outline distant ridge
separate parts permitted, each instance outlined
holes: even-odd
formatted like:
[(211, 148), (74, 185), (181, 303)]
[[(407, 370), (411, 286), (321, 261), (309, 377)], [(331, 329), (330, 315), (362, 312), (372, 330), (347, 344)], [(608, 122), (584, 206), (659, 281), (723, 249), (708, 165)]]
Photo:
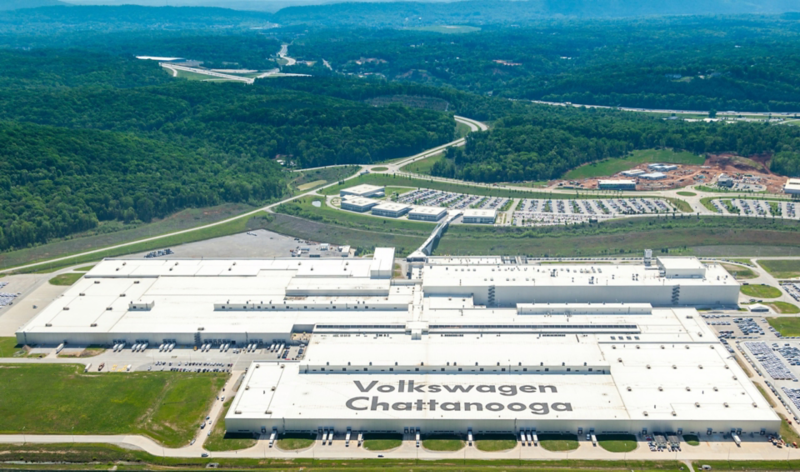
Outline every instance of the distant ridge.
[(0, 11), (5, 11), (23, 9), (35, 8), (49, 6), (69, 5), (68, 4), (57, 0), (0, 0)]

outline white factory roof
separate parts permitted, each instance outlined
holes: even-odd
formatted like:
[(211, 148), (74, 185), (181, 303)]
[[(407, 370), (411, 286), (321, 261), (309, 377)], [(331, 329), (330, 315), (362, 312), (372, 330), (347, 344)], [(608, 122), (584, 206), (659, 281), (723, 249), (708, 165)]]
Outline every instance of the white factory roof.
[(789, 179), (785, 185), (783, 190), (787, 193), (800, 193), (800, 179)]
[(635, 176), (640, 175), (645, 173), (647, 172), (641, 169), (632, 169), (625, 171), (621, 172), (622, 175), (629, 176)]
[[(510, 404), (516, 402), (526, 406), (533, 402), (569, 404), (570, 409), (554, 410), (534, 418), (566, 420), (722, 420), (733, 416), (739, 420), (776, 420), (774, 412), (723, 347), (712, 338), (698, 341), (674, 338), (656, 342), (640, 339), (611, 340), (609, 336), (582, 336), (548, 337), (533, 335), (496, 335), (466, 334), (462, 337), (430, 336), (411, 342), (405, 334), (336, 336), (314, 334), (304, 359), (299, 364), (259, 363), (252, 365), (227, 417), (302, 419), (310, 415), (323, 426), (325, 420), (338, 418), (369, 419), (516, 419), (522, 414), (506, 408), (501, 411), (464, 409), (465, 402)], [(637, 321), (648, 322), (651, 330), (681, 331), (705, 325), (694, 310), (658, 310), (655, 317), (637, 317)], [(438, 408), (406, 411), (365, 408), (373, 401), (389, 403), (437, 400)], [(443, 403), (460, 404), (459, 409), (443, 407)], [(417, 389), (409, 392), (410, 380)]]
[(353, 195), (369, 195), (379, 191), (383, 191), (385, 187), (366, 184), (361, 184), (356, 186), (350, 187), (342, 190), (342, 192)]
[(403, 211), (410, 208), (410, 206), (405, 204), (392, 202), (385, 202), (373, 207), (373, 210), (378, 210), (382, 211), (395, 212)]
[(442, 207), (417, 206), (416, 206), (408, 213), (411, 215), (424, 215), (435, 216), (447, 212), (447, 209)]
[(463, 212), (463, 217), (496, 217), (497, 210), (491, 209), (465, 209)]
[(641, 178), (648, 179), (662, 179), (666, 177), (666, 174), (665, 174), (661, 172), (651, 172), (653, 173), (649, 173), (640, 175)]
[(381, 203), (371, 198), (362, 197), (354, 195), (347, 195), (342, 198), (343, 202), (354, 205), (362, 207), (372, 205), (376, 205)]
[(609, 179), (605, 180), (600, 180), (597, 182), (601, 185), (636, 185), (636, 182), (634, 180), (626, 179), (614, 179), (612, 180)]

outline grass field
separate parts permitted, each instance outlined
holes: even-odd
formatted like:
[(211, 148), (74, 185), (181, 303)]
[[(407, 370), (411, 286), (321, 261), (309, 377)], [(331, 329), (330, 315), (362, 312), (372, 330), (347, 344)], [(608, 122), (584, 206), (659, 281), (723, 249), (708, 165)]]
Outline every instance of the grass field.
[(354, 165), (348, 165), (346, 166), (338, 166), (319, 169), (307, 170), (302, 170), (290, 173), (292, 177), (289, 187), (289, 191), (294, 194), (302, 193), (332, 182), (336, 182), (355, 174), (360, 168), (360, 166)]
[(388, 170), (388, 167), (383, 166), (379, 166), (377, 167), (373, 167), (371, 170), (375, 172), (384, 172)]
[(423, 447), (429, 450), (442, 452), (447, 451), (456, 451), (460, 450), (465, 446), (465, 442), (460, 437), (447, 435), (434, 435), (432, 436), (424, 437), (422, 441)]
[[(56, 240), (48, 244), (0, 254), (0, 268), (3, 269), (78, 253), (204, 225), (238, 215), (254, 208), (252, 206), (240, 204), (226, 204), (221, 206), (185, 210), (153, 223), (136, 225), (126, 225), (119, 223), (103, 223), (93, 232), (75, 235), (68, 239)], [(97, 254), (92, 257), (71, 259), (64, 262), (39, 266), (35, 270), (55, 269), (83, 263), (95, 262), (103, 257), (130, 253), (109, 251), (108, 253)], [(167, 247), (163, 241), (150, 243), (146, 250)]]
[(540, 446), (549, 451), (559, 452), (575, 450), (579, 445), (577, 436), (569, 434), (562, 435), (548, 434), (538, 435)]
[(800, 336), (800, 317), (774, 317), (770, 318), (766, 318), (769, 324), (784, 336)]
[(313, 181), (303, 184), (297, 186), (297, 189), (302, 192), (307, 191), (319, 186), (326, 184), (328, 182), (325, 180), (315, 180), (317, 181)]
[(652, 149), (633, 151), (629, 156), (622, 158), (613, 158), (585, 165), (569, 171), (562, 177), (569, 180), (607, 176), (610, 176), (645, 163), (667, 163), (701, 165), (704, 163), (705, 159), (701, 156), (696, 155), (685, 151), (677, 152), (666, 149), (661, 150)]
[(758, 273), (747, 267), (731, 264), (721, 263), (722, 267), (726, 269), (729, 273), (737, 279), (742, 280), (750, 279), (758, 277)]
[(170, 447), (182, 446), (189, 442), (214, 398), (214, 393), (224, 385), (225, 376), (220, 374), (175, 374), (167, 372), (84, 374), (82, 365), (45, 364), (41, 365), (0, 365), (0, 396), (3, 400), (0, 410), (3, 420), (0, 424), (0, 433), (6, 434), (23, 432), (33, 434), (144, 434)]
[(692, 197), (697, 195), (697, 193), (689, 191), (681, 191), (677, 192), (678, 195), (688, 197)]
[(402, 434), (396, 434), (388, 433), (384, 434), (374, 433), (366, 434), (365, 433), (363, 446), (365, 450), (376, 451), (386, 451), (402, 446)]
[(759, 298), (776, 298), (781, 296), (781, 291), (777, 288), (767, 285), (743, 285), (740, 289), (741, 293), (748, 296)]
[(800, 437), (793, 428), (789, 425), (786, 417), (781, 413), (777, 413), (781, 418), (781, 425), (780, 432), (781, 438), (785, 441), (789, 443), (796, 442), (800, 442)]
[(386, 200), (390, 200), (394, 193), (398, 194), (398, 196), (416, 189), (408, 187), (386, 186), (385, 191)]
[(316, 437), (314, 434), (290, 433), (285, 433), (281, 435), (277, 441), (277, 445), (280, 449), (287, 450), (297, 450), (309, 448), (314, 444)]
[(17, 346), (17, 341), (15, 337), (2, 337), (0, 340), (0, 357), (7, 358), (14, 357), (18, 357), (25, 354), (24, 349), (15, 347)]
[(698, 436), (694, 435), (684, 435), (683, 438), (686, 443), (690, 446), (699, 446), (700, 444), (700, 440)]
[(53, 285), (62, 286), (68, 286), (72, 285), (84, 275), (83, 273), (70, 272), (58, 275), (49, 279), (49, 283)]
[(251, 433), (227, 433), (225, 429), (225, 423), (224, 419), (234, 398), (230, 398), (225, 402), (223, 411), (213, 427), (211, 434), (204, 444), (204, 449), (211, 451), (226, 451), (247, 449), (258, 443)]
[(773, 277), (781, 279), (800, 277), (800, 260), (759, 260), (758, 263), (761, 267), (768, 271)]
[(630, 452), (636, 449), (637, 445), (636, 437), (628, 434), (612, 434), (608, 435), (597, 435), (598, 444), (604, 449), (610, 452), (619, 453)]
[(716, 246), (723, 246), (725, 256), (744, 255), (735, 249), (740, 246), (749, 253), (754, 247), (764, 251), (766, 247), (796, 249), (799, 237), (800, 223), (778, 220), (738, 219), (721, 217), (669, 216), (664, 217), (619, 219), (595, 224), (584, 224), (565, 226), (518, 228), (504, 227), (485, 228), (476, 226), (451, 225), (434, 249), (436, 255), (522, 254), (532, 256), (560, 257), (565, 256), (602, 256), (626, 254), (640, 254), (645, 248), (652, 248), (657, 253), (675, 255), (693, 254), (694, 247), (704, 248), (704, 255), (714, 255), (710, 249)]
[(89, 266), (85, 266), (73, 269), (74, 271), (79, 272), (87, 272), (91, 270), (94, 266), (95, 265), (87, 265)]
[(488, 469), (528, 471), (532, 470), (568, 472), (579, 471), (625, 472), (678, 472), (686, 469), (685, 465), (677, 461), (637, 461), (617, 460), (613, 461), (547, 460), (439, 460), (435, 461), (412, 459), (310, 459), (255, 458), (249, 459), (215, 457), (211, 458), (173, 458), (152, 456), (142, 451), (121, 448), (109, 445), (73, 443), (67, 444), (0, 444), (0, 454), (20, 462), (13, 464), (15, 469), (23, 469), (29, 466), (36, 470), (76, 468), (80, 470), (113, 468), (111, 464), (119, 466), (119, 470), (151, 470), (155, 469), (194, 470), (206, 469), (214, 462), (220, 469), (235, 470), (262, 470), (266, 469), (292, 471), (343, 470), (400, 472), (413, 470), (418, 471), (439, 470), (481, 472)]
[(777, 313), (784, 314), (796, 314), (800, 313), (800, 307), (790, 303), (778, 301), (773, 302), (768, 302), (767, 305), (773, 308)]
[(430, 175), (431, 169), (435, 163), (445, 158), (443, 153), (439, 153), (421, 160), (417, 160), (406, 165), (401, 168), (402, 171), (426, 175)]
[(479, 450), (486, 452), (495, 452), (509, 450), (515, 448), (517, 444), (516, 437), (512, 434), (507, 434), (503, 435), (499, 434), (493, 435), (477, 435), (474, 437), (475, 447)]

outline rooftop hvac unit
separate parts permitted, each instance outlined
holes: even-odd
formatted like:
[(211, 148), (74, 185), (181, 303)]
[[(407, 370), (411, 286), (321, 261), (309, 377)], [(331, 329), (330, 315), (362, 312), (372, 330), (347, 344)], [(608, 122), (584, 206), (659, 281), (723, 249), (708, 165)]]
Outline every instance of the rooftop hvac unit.
[(696, 402), (695, 405), (697, 408), (700, 408), (700, 403), (698, 402)]
[(675, 412), (674, 409), (671, 413), (673, 417), (676, 416), (677, 416), (676, 410)]

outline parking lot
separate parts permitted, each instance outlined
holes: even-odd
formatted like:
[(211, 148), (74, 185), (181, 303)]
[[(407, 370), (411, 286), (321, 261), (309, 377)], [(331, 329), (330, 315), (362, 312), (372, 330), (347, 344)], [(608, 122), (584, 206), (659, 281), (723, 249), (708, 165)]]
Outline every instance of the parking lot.
[(794, 300), (800, 302), (800, 283), (785, 283), (780, 285)]
[(617, 199), (556, 200), (534, 199), (522, 199), (515, 210), (512, 225), (517, 226), (531, 226), (569, 224), (613, 218), (622, 215), (637, 215), (660, 214), (672, 212), (674, 208), (666, 201), (658, 199), (642, 198), (621, 198)]
[(711, 204), (717, 213), (722, 214), (737, 215), (744, 216), (779, 217), (793, 219), (798, 219), (797, 207), (796, 203), (788, 201), (776, 201), (754, 200), (731, 198), (712, 199)]
[(418, 189), (399, 195), (396, 202), (413, 205), (439, 207), (458, 209), (465, 209), (469, 208), (480, 209), (500, 209), (510, 202), (510, 198), (480, 196), (428, 189)]

